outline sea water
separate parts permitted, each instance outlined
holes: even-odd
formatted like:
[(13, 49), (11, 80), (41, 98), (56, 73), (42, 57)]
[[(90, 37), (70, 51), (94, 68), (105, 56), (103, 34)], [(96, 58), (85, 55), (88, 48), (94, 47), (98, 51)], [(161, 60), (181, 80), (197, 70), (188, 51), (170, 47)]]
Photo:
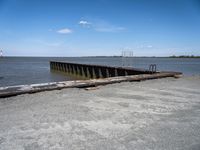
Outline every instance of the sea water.
[(169, 58), (147, 57), (131, 57), (128, 61), (123, 58), (119, 57), (0, 57), (0, 87), (3, 86), (19, 85), (24, 84), (43, 83), (48, 82), (61, 81), (74, 80), (74, 78), (50, 71), (49, 61), (62, 61), (78, 63), (91, 64), (95, 64), (111, 66), (123, 66), (124, 61), (133, 67), (136, 68), (148, 69), (150, 64), (157, 64), (157, 70), (162, 71), (173, 71), (182, 72), (185, 76), (196, 75), (200, 75), (200, 58)]

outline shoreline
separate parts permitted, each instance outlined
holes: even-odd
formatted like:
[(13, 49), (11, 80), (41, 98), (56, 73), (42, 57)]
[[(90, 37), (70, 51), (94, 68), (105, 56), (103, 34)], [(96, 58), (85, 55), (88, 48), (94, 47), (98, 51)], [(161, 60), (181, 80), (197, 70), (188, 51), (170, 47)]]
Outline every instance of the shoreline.
[[(38, 83), (40, 82), (36, 83), (24, 84), (19, 84), (10, 85), (0, 86), (0, 88), (11, 87), (23, 86), (24, 85), (24, 86), (38, 84), (46, 84), (47, 82), (42, 82)], [(199, 77), (200, 75), (200, 74), (188, 74), (190, 75), (186, 74), (182, 74), (182, 77)], [(49, 83), (64, 82), (68, 81), (72, 81), (81, 80), (79, 79), (69, 79), (71, 80), (66, 80), (56, 81), (48, 82)], [(67, 74), (60, 72), (58, 72), (60, 76), (60, 74), (63, 75), (68, 75), (69, 77), (73, 77), (74, 78), (74, 76), (71, 76)], [(3, 76), (0, 76), (0, 79), (3, 79)], [(83, 80), (87, 80), (85, 79), (80, 79)], [(55, 72), (58, 73), (55, 71), (53, 72)]]
[[(114, 58), (120, 58), (123, 56), (2, 56), (4, 57), (0, 57), (1, 58), (109, 58), (107, 57)], [(132, 58), (193, 58), (200, 59), (200, 56), (186, 56), (182, 55), (184, 56), (132, 56)]]
[(126, 76), (121, 76), (105, 78), (94, 79), (84, 80), (65, 81), (61, 82), (56, 82), (37, 84), (26, 85), (12, 86), (4, 87), (0, 87), (0, 98), (10, 97), (11, 96), (15, 96), (23, 94), (29, 94), (39, 92), (55, 90), (59, 90), (65, 88), (81, 88), (98, 86), (116, 83), (125, 82), (135, 82), (147, 80), (157, 79), (161, 78), (172, 77), (178, 78), (183, 74), (179, 72), (155, 72), (157, 73), (149, 74), (132, 75)]

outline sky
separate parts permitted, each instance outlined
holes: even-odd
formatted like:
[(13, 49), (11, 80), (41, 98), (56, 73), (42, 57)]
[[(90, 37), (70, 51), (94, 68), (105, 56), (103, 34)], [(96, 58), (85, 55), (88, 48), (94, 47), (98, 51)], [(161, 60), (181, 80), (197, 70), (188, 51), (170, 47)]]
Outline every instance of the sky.
[(64, 57), (75, 56), (108, 56), (121, 55), (121, 51), (132, 51), (134, 56), (160, 56), (183, 55), (200, 55), (200, 0), (0, 0), (0, 48), (6, 56), (60, 56)]

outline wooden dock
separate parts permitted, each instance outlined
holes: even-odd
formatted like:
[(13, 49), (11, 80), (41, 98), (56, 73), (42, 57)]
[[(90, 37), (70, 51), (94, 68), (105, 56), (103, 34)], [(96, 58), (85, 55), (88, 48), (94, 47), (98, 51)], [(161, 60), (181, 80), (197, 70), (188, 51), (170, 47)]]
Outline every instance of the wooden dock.
[(71, 76), (77, 77), (81, 79), (93, 79), (104, 78), (122, 76), (132, 75), (147, 74), (152, 74), (157, 72), (154, 70), (149, 70), (139, 69), (128, 67), (119, 67), (109, 66), (99, 65), (83, 64), (67, 62), (59, 62), (51, 61), (50, 63), (50, 67), (51, 71), (55, 71), (64, 73)]
[(0, 98), (2, 98), (19, 95), (22, 94), (27, 94), (45, 91), (55, 90), (59, 90), (65, 88), (79, 88), (92, 87), (102, 85), (110, 84), (114, 83), (127, 82), (139, 81), (146, 80), (163, 78), (168, 77), (175, 77), (180, 75), (183, 73), (175, 72), (158, 72), (160, 73), (146, 74), (133, 75), (123, 76), (113, 77), (97, 79), (83, 80), (66, 81), (60, 82), (55, 82), (39, 84), (24, 85), (14, 86), (4, 87), (0, 87)]

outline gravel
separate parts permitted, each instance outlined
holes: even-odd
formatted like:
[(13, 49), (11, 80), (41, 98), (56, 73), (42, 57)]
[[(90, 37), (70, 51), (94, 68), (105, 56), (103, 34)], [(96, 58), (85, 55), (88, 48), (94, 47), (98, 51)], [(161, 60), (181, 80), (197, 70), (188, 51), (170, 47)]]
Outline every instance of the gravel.
[(131, 82), (108, 85), (100, 87), (95, 90), (73, 89), (67, 89), (43, 92), (39, 93), (22, 95), (8, 98), (0, 99), (0, 150), (11, 150), (16, 149), (35, 150), (52, 149), (67, 150), (65, 149), (80, 150), (84, 149), (91, 150), (130, 150), (134, 149), (143, 150), (147, 149), (158, 150), (164, 149), (177, 150), (200, 150), (200, 76), (192, 76), (178, 79), (172, 78), (161, 79), (138, 82)]

